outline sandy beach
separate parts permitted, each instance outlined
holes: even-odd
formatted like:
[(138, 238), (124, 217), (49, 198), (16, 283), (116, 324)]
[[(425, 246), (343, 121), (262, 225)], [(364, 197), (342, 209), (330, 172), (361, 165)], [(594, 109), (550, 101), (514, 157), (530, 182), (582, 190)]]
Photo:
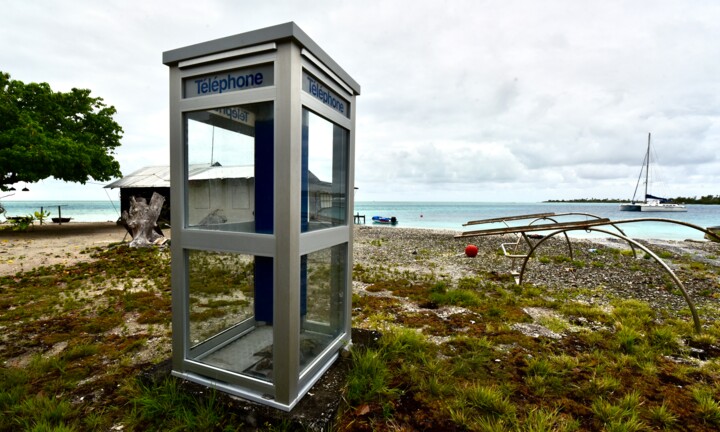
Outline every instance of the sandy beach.
[(89, 254), (82, 252), (89, 248), (131, 240), (124, 227), (117, 225), (113, 222), (93, 223), (70, 222), (61, 225), (55, 224), (34, 225), (27, 232), (19, 232), (6, 229), (0, 230), (0, 275), (8, 275), (42, 266), (50, 266), (58, 264), (67, 265), (91, 259)]

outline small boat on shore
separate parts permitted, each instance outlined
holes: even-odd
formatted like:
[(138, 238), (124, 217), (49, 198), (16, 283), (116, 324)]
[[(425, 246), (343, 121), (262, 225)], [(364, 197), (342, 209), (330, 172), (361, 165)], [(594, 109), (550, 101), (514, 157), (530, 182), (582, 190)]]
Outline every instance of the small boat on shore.
[(34, 217), (30, 216), (8, 216), (7, 215), (6, 220), (11, 222), (14, 223), (32, 223)]
[(72, 218), (68, 217), (53, 217), (51, 219), (53, 223), (66, 223), (70, 222)]
[(378, 216), (374, 216), (373, 215), (372, 220), (374, 224), (380, 224), (395, 225), (399, 222), (395, 216), (390, 217)]

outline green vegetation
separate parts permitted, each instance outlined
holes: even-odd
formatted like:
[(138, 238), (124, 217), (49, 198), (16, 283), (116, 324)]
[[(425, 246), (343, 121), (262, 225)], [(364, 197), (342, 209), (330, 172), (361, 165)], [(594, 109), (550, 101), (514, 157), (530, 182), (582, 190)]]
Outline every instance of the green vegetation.
[[(717, 430), (720, 426), (720, 333), (718, 325), (710, 316), (717, 316), (717, 308), (706, 309), (704, 334), (694, 334), (686, 310), (674, 311), (657, 307), (639, 299), (608, 296), (601, 287), (515, 286), (511, 280), (494, 278), (488, 274), (432, 281), (420, 274), (399, 279), (385, 278), (395, 272), (382, 264), (374, 268), (362, 267), (357, 275), (374, 282), (366, 288), (373, 295), (354, 295), (355, 326), (373, 328), (383, 333), (376, 347), (359, 347), (352, 353), (353, 367), (346, 408), (339, 420), (339, 430), (375, 430), (391, 426), (396, 430), (551, 431), (580, 431)], [(666, 253), (662, 255), (696, 279), (717, 280), (718, 268), (709, 264), (695, 265), (689, 258)], [(610, 268), (616, 259), (635, 263), (643, 274), (653, 263), (609, 248), (594, 254)], [(555, 265), (580, 270), (599, 267), (594, 262), (551, 255), (537, 258), (538, 265)], [(514, 328), (531, 322), (563, 335), (560, 339), (526, 336)], [(527, 308), (540, 308), (548, 314), (531, 320)], [(701, 362), (691, 356), (700, 348), (706, 355)], [(586, 300), (603, 296), (607, 299), (604, 305)], [(408, 295), (407, 286), (423, 286)]]
[[(689, 256), (666, 256), (686, 279), (712, 281), (702, 307), (703, 334), (695, 334), (687, 310), (657, 307), (639, 299), (613, 295), (601, 285), (515, 285), (512, 277), (479, 270), (455, 279), (443, 274), (414, 272), (386, 261), (355, 263), (353, 279), (364, 287), (353, 294), (353, 327), (380, 331), (381, 337), (369, 345), (355, 344), (347, 361), (350, 367), (335, 430), (608, 431), (688, 430), (709, 431), (720, 429), (720, 309), (716, 304), (718, 268), (712, 264), (695, 265)], [(96, 430), (247, 430), (219, 392), (191, 390), (174, 377), (148, 382), (140, 374), (169, 357), (170, 325), (169, 253), (165, 250), (116, 248), (87, 250), (94, 260), (76, 265), (47, 267), (0, 278), (0, 325), (3, 337), (0, 352), (0, 431), (29, 430), (75, 431)], [(191, 299), (193, 318), (214, 320), (218, 308), (233, 316), (244, 314), (252, 301), (252, 261), (241, 255), (197, 252), (190, 257)], [(534, 267), (558, 266), (568, 276), (598, 268), (593, 263), (601, 259), (610, 274), (616, 266), (632, 263), (642, 275), (653, 262), (608, 249), (570, 261), (555, 255), (537, 258)], [(535, 325), (563, 335), (559, 338), (523, 333), (520, 328)], [(257, 430), (298, 430), (292, 423), (252, 425)], [(327, 278), (327, 268), (318, 265), (310, 276), (317, 285)], [(666, 296), (673, 295), (659, 278), (651, 287)]]
[(27, 216), (23, 216), (13, 217), (8, 219), (10, 225), (0, 226), (0, 230), (8, 229), (14, 231), (26, 231), (33, 225), (35, 218), (32, 214)]
[(35, 211), (33, 215), (35, 220), (36, 220), (42, 225), (50, 215), (51, 214), (49, 211), (40, 209), (42, 210), (38, 211)]
[[(0, 278), (0, 323), (6, 344), (0, 351), (0, 380), (3, 384), (0, 388), (0, 430), (48, 430), (57, 431), (106, 430), (131, 414), (131, 405), (138, 385), (134, 379), (141, 367), (134, 358), (150, 339), (169, 338), (170, 313), (168, 253), (153, 249), (118, 248), (88, 251), (98, 259), (69, 267), (57, 266), (40, 268), (27, 272)], [(168, 355), (168, 346), (159, 349), (152, 360), (161, 360)]]
[[(696, 196), (692, 197), (684, 197), (680, 196), (671, 199), (672, 202), (688, 204), (710, 204), (715, 205), (720, 204), (720, 195), (707, 195), (699, 197)], [(548, 200), (543, 202), (554, 203), (620, 203), (630, 201), (627, 199), (603, 198), (579, 198), (581, 199), (557, 200)]]
[(119, 163), (114, 159), (113, 152), (121, 143), (122, 129), (112, 118), (116, 113), (115, 107), (104, 105), (102, 98), (90, 97), (90, 90), (73, 88), (70, 92), (54, 92), (47, 83), (25, 83), (11, 79), (9, 74), (0, 71), (0, 191), (8, 190), (11, 185), (20, 182), (33, 183), (52, 176), (60, 180), (84, 183), (91, 178), (97, 181), (106, 181), (121, 176)]

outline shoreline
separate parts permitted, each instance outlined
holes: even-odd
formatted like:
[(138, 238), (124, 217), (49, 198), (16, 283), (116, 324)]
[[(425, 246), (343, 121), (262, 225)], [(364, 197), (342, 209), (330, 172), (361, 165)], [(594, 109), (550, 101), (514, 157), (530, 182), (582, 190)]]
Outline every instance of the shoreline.
[[(126, 234), (126, 229), (114, 221), (96, 222), (77, 222), (71, 221), (62, 224), (52, 223), (34, 224), (26, 231), (16, 231), (6, 228), (7, 224), (0, 224), (0, 240), (7, 238), (32, 238), (55, 237), (68, 237), (93, 234)], [(356, 233), (360, 230), (376, 230), (393, 237), (400, 233), (408, 232), (453, 236), (465, 232), (460, 229), (425, 227), (386, 226), (369, 224), (353, 224)], [(659, 237), (645, 238), (628, 236), (634, 240), (655, 243), (685, 243), (702, 244), (713, 243), (705, 239), (698, 240), (689, 238), (683, 240)], [(621, 239), (611, 236), (585, 237), (574, 237), (571, 230), (568, 235), (572, 241), (578, 241), (596, 243), (624, 243)], [(468, 237), (457, 241), (469, 241), (473, 239), (492, 238), (502, 237), (503, 235)], [(163, 230), (168, 238), (170, 229)], [(513, 234), (503, 234), (508, 238)]]
[(115, 222), (108, 221), (106, 222), (75, 222), (71, 221), (60, 224), (54, 223), (34, 224), (26, 231), (14, 231), (8, 228), (0, 229), (0, 239), (7, 237), (32, 237), (55, 236), (69, 236), (85, 234), (96, 232), (111, 232), (116, 231), (125, 232), (125, 228)]
[[(447, 266), (450, 273), (456, 276), (472, 270), (465, 265), (475, 261), (474, 268), (482, 267), (489, 271), (505, 271), (511, 261), (500, 253), (501, 244), (515, 239), (513, 235), (462, 238), (457, 239), (453, 236), (463, 231), (458, 230), (434, 228), (387, 227), (368, 225), (354, 225), (354, 259), (356, 263), (366, 264), (387, 262), (399, 264), (415, 271), (425, 271), (428, 266), (442, 268)], [(125, 228), (113, 222), (71, 222), (60, 224), (33, 225), (26, 233), (6, 229), (0, 230), (0, 275), (9, 275), (30, 270), (39, 266), (67, 265), (92, 259), (84, 251), (89, 248), (130, 241), (130, 237)], [(679, 254), (687, 254), (720, 266), (718, 259), (720, 244), (701, 240), (634, 239), (644, 244)], [(596, 238), (583, 238), (569, 237), (575, 249), (587, 250), (601, 248), (629, 249), (628, 243), (614, 237)], [(541, 247), (559, 254), (567, 254), (564, 237), (556, 236)], [(470, 243), (480, 247), (479, 260), (464, 259), (464, 247)], [(426, 268), (414, 268), (418, 262), (423, 262)], [(164, 233), (170, 239), (171, 234), (168, 228)]]
[[(460, 231), (471, 229), (462, 225), (470, 220), (489, 219), (526, 215), (551, 213), (561, 215), (559, 221), (585, 220), (585, 216), (569, 216), (573, 214), (590, 214), (613, 221), (623, 221), (649, 216), (689, 223), (701, 228), (720, 225), (720, 206), (708, 205), (693, 205), (693, 209), (685, 213), (661, 214), (631, 214), (627, 212), (620, 212), (616, 205), (597, 203), (484, 202), (362, 201), (355, 201), (351, 213), (365, 216), (367, 226), (373, 226), (370, 218), (374, 215), (396, 216), (399, 221), (398, 228), (441, 229)], [(16, 201), (0, 200), (0, 204), (6, 205), (8, 216), (29, 215), (43, 205), (52, 212), (51, 216), (57, 216), (57, 209), (52, 210), (57, 204), (64, 205), (61, 215), (73, 218), (72, 222), (115, 222), (119, 217), (119, 206), (110, 204), (107, 200), (45, 201)], [(703, 234), (690, 228), (676, 224), (656, 222), (626, 223), (620, 226), (633, 239), (658, 239), (669, 240), (702, 239)], [(596, 232), (572, 231), (567, 234), (576, 238), (602, 238), (608, 235)], [(491, 224), (486, 226), (477, 226), (476, 229), (504, 227), (504, 224)], [(518, 221), (517, 225), (526, 224)], [(391, 229), (397, 227), (385, 227)]]

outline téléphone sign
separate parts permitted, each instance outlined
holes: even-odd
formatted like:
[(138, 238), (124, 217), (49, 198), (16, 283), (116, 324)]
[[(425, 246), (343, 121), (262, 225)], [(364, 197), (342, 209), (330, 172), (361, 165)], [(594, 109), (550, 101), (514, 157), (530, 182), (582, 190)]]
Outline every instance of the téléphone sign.
[(303, 71), (302, 86), (303, 90), (317, 99), (327, 106), (338, 112), (344, 116), (349, 118), (349, 103), (334, 92), (326, 87), (319, 81), (311, 75)]
[(248, 68), (226, 71), (209, 75), (197, 76), (184, 79), (184, 97), (189, 98), (220, 94), (274, 85), (274, 69), (272, 64), (267, 64)]

